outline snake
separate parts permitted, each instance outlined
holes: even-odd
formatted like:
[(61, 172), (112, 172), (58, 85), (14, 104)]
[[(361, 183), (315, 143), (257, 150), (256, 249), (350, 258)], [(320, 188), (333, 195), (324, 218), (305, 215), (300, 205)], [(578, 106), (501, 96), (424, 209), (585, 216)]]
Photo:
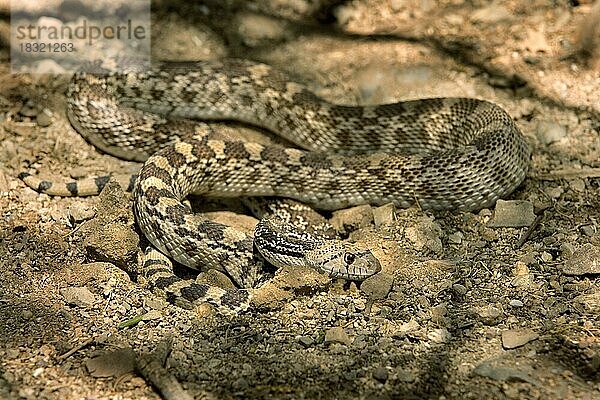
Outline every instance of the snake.
[[(525, 138), (509, 114), (493, 102), (472, 98), (426, 98), (379, 105), (344, 105), (328, 102), (283, 72), (263, 63), (239, 59), (160, 63), (151, 68), (134, 68), (113, 73), (97, 63), (74, 74), (67, 93), (67, 115), (74, 128), (97, 149), (123, 159), (144, 162), (138, 175), (126, 185), (133, 193), (133, 209), (137, 224), (150, 243), (142, 267), (152, 287), (166, 293), (170, 302), (192, 306), (206, 301), (226, 313), (248, 310), (253, 289), (264, 282), (264, 266), (307, 266), (343, 279), (361, 281), (382, 269), (372, 251), (324, 233), (325, 227), (310, 228), (312, 221), (324, 226), (319, 217), (307, 216), (313, 210), (331, 211), (366, 204), (376, 206), (392, 203), (404, 209), (416, 204), (424, 210), (473, 211), (493, 206), (497, 200), (511, 194), (524, 181), (530, 164), (530, 151)], [(235, 197), (261, 199), (263, 214), (252, 235), (197, 213), (183, 200), (190, 194), (212, 197)], [(292, 145), (262, 144), (229, 137), (214, 131), (212, 121), (233, 120), (266, 129), (289, 141)], [(109, 177), (57, 185), (28, 173), (20, 174), (25, 183), (40, 192), (57, 195), (86, 195), (100, 192)], [(238, 289), (223, 289), (175, 276), (172, 267), (172, 260), (199, 271), (212, 268), (225, 272), (238, 285)]]

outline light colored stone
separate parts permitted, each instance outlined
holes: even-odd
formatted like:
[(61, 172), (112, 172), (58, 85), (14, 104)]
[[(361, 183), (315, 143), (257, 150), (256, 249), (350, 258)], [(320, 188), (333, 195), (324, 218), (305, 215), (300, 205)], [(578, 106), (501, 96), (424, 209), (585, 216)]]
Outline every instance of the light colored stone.
[(334, 327), (327, 330), (325, 334), (324, 342), (325, 344), (336, 343), (340, 343), (346, 345), (352, 344), (352, 339), (348, 335), (342, 327)]
[(387, 224), (392, 224), (395, 220), (395, 213), (396, 209), (394, 203), (389, 203), (373, 209), (372, 210), (374, 222), (376, 227)]
[(60, 293), (68, 304), (84, 307), (89, 307), (93, 305), (95, 301), (95, 297), (87, 288), (83, 287), (68, 287), (60, 290)]
[(522, 227), (527, 227), (532, 224), (536, 217), (533, 210), (533, 205), (530, 201), (516, 200), (505, 201), (503, 200), (497, 200), (493, 218), (489, 223), (489, 227), (511, 227), (515, 228)]
[(516, 329), (504, 330), (502, 333), (502, 344), (505, 349), (512, 349), (520, 347), (530, 342), (539, 338), (539, 335), (532, 330), (527, 328), (523, 329)]
[(365, 293), (372, 299), (385, 299), (390, 291), (392, 287), (394, 280), (394, 276), (385, 272), (381, 272), (368, 278), (361, 284), (360, 289)]
[(570, 258), (564, 263), (562, 269), (564, 274), (577, 276), (589, 274), (600, 274), (600, 248), (590, 243), (586, 243), (574, 252)]
[(564, 138), (567, 134), (567, 130), (565, 126), (549, 121), (540, 121), (537, 126), (536, 133), (538, 138), (542, 144), (547, 145), (552, 143), (557, 142)]
[(362, 205), (346, 209), (335, 211), (330, 221), (332, 225), (338, 232), (347, 233), (351, 231), (369, 226), (373, 220), (373, 213), (372, 208), (368, 205)]

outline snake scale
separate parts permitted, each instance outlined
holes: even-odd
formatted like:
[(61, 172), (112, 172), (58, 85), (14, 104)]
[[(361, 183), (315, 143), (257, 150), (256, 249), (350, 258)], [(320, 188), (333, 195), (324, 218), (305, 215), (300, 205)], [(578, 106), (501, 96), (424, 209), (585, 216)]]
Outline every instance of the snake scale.
[[(530, 150), (513, 120), (502, 108), (488, 101), (468, 98), (434, 98), (371, 106), (346, 106), (329, 103), (270, 66), (245, 60), (226, 60), (189, 63), (164, 63), (152, 69), (110, 74), (99, 65), (75, 74), (68, 91), (68, 117), (77, 131), (96, 147), (115, 156), (144, 163), (133, 187), (134, 213), (138, 225), (150, 243), (143, 267), (152, 285), (166, 292), (171, 301), (188, 304), (208, 301), (225, 312), (246, 310), (251, 294), (250, 290), (226, 290), (178, 278), (173, 274), (170, 259), (195, 269), (214, 268), (227, 272), (241, 288), (249, 288), (261, 283), (264, 259), (275, 265), (307, 265), (343, 278), (361, 280), (381, 269), (370, 251), (306, 230), (305, 206), (293, 202), (286, 204), (296, 222), (292, 224), (276, 211), (259, 222), (254, 237), (195, 213), (182, 200), (190, 193), (206, 196), (231, 197), (275, 196), (289, 198), (320, 210), (334, 210), (362, 204), (380, 205), (391, 202), (402, 208), (418, 203), (422, 209), (471, 211), (488, 207), (517, 188), (524, 179), (529, 166)], [(263, 127), (284, 137), (302, 149), (240, 141), (220, 135), (199, 120), (235, 120)], [(21, 177), (31, 187), (48, 194), (83, 195), (99, 191), (107, 180), (97, 178), (92, 184), (72, 183), (60, 186), (25, 173)]]

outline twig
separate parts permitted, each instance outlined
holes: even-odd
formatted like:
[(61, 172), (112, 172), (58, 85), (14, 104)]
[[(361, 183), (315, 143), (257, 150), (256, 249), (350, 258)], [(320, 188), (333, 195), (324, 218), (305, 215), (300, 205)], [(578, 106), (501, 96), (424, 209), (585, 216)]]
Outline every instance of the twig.
[(193, 396), (183, 389), (181, 385), (173, 375), (169, 373), (167, 369), (163, 366), (171, 350), (172, 344), (172, 336), (160, 341), (155, 350), (148, 354), (140, 354), (136, 359), (136, 370), (144, 379), (152, 384), (160, 393), (163, 398), (167, 400), (193, 400)]
[(532, 223), (524, 233), (519, 240), (516, 246), (516, 250), (522, 247), (529, 239), (535, 230), (539, 225), (544, 215), (544, 213), (546, 209), (544, 209), (538, 214)]
[(94, 340), (94, 338), (90, 338), (85, 341), (79, 345), (73, 348), (67, 352), (57, 357), (57, 359), (60, 363), (66, 359), (72, 355), (76, 352), (91, 344)]
[(566, 168), (558, 170), (548, 173), (536, 175), (535, 178), (542, 180), (558, 180), (562, 179), (585, 178), (596, 178), (600, 177), (600, 168)]

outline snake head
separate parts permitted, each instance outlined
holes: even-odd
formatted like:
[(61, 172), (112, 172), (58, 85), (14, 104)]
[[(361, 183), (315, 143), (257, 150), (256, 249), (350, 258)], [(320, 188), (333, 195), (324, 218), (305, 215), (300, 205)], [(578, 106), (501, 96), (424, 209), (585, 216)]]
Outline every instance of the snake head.
[(356, 281), (361, 281), (377, 273), (381, 270), (381, 265), (377, 259), (370, 250), (360, 249), (354, 244), (333, 240), (307, 253), (305, 257), (307, 264), (320, 271), (327, 273), (333, 277)]

